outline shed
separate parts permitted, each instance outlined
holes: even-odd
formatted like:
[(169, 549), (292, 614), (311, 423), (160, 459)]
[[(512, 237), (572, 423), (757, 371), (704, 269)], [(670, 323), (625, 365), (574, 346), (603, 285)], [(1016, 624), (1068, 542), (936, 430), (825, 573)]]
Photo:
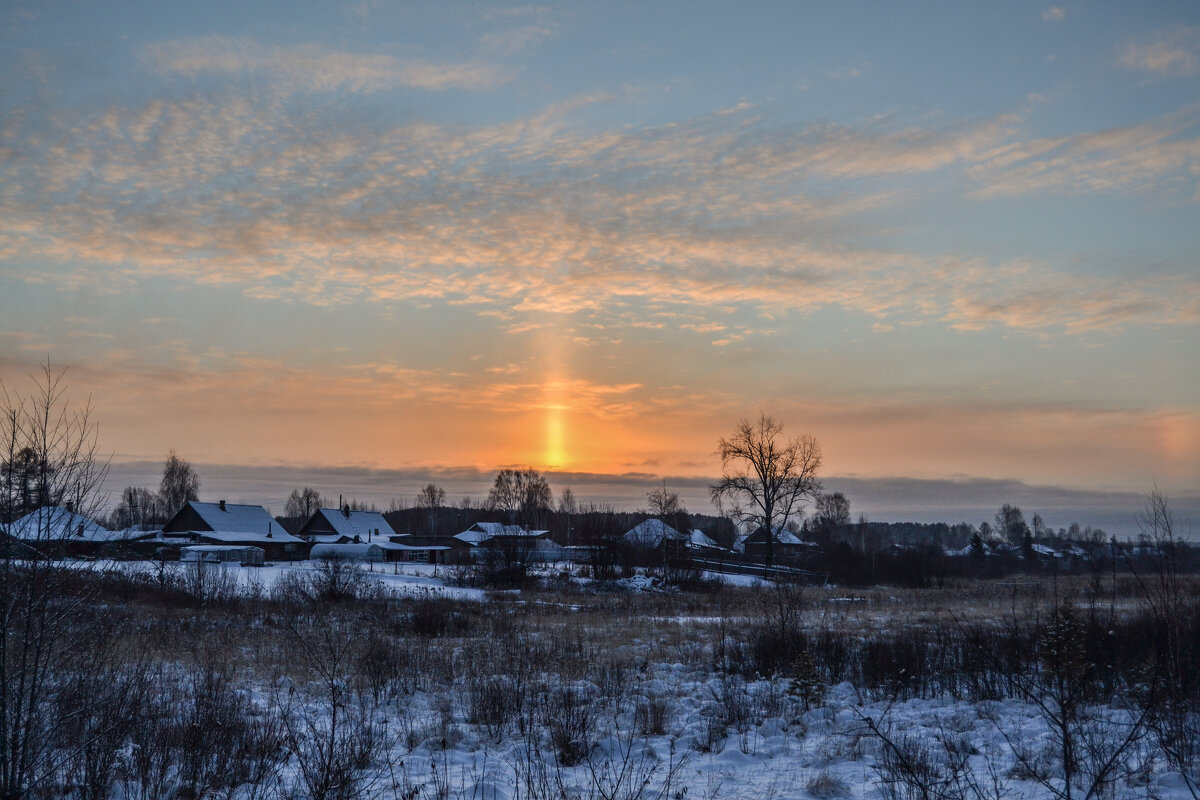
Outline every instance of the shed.
[(244, 565), (262, 566), (265, 558), (265, 552), (263, 548), (252, 546), (228, 545), (191, 545), (182, 547), (180, 553), (180, 561), (185, 562), (226, 563), (236, 563)]
[[(263, 548), (269, 561), (293, 561), (306, 559), (309, 544), (303, 540), (285, 533), (281, 529), (274, 533), (259, 533), (252, 531), (199, 530), (186, 533), (187, 542), (193, 544), (252, 546)], [(164, 534), (164, 541), (182, 538), (179, 534)]]
[(456, 537), (421, 536), (411, 535), (397, 535), (390, 538), (390, 543), (378, 543), (384, 548), (386, 560), (407, 562), (441, 564), (450, 563), (459, 563), (469, 560), (473, 546)]
[(345, 544), (314, 544), (310, 552), (310, 560), (341, 560), (361, 562), (382, 562), (384, 558), (384, 550), (376, 543), (347, 543)]

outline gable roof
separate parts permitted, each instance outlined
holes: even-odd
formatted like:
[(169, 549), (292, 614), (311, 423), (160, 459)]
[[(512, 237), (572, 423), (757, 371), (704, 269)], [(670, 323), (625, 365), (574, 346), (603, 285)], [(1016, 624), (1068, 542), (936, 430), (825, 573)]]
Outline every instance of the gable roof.
[(661, 546), (667, 541), (685, 541), (689, 538), (661, 520), (656, 518), (652, 518), (643, 521), (623, 535), (622, 540), (627, 544), (638, 547), (649, 548), (656, 548)]
[(541, 537), (547, 535), (549, 531), (541, 530), (530, 530), (518, 525), (507, 525), (496, 522), (476, 522), (467, 530), (457, 534), (454, 538), (472, 545), (477, 545), (496, 537)]
[(240, 531), (223, 530), (215, 531), (195, 531), (197, 539), (226, 543), (287, 544), (308, 543), (303, 540), (289, 534), (276, 523), (274, 532)]
[[(272, 518), (263, 506), (238, 504), (188, 501), (174, 517), (178, 517), (190, 508), (197, 515), (208, 531), (226, 531), (251, 532), (264, 535), (270, 532), (277, 537), (281, 534), (287, 535), (283, 526)], [(170, 527), (170, 521), (166, 527)]]
[[(346, 537), (353, 542), (356, 538), (363, 543), (379, 537), (390, 537), (396, 533), (386, 521), (381, 513), (369, 511), (350, 511), (348, 515), (342, 510), (327, 508), (319, 508), (309, 519), (300, 530), (300, 535), (310, 535), (310, 527), (323, 521), (340, 537)], [(315, 539), (324, 540), (329, 534), (323, 533), (311, 533)]]
[(17, 519), (8, 528), (9, 534), (14, 538), (25, 541), (59, 541), (71, 539), (83, 541), (107, 541), (113, 537), (112, 532), (90, 519), (58, 506), (49, 506), (40, 508)]
[(698, 529), (694, 529), (690, 532), (689, 539), (689, 546), (696, 548), (703, 548), (722, 549), (715, 541)]
[[(791, 532), (782, 527), (777, 527), (774, 531), (773, 540), (777, 543), (787, 545), (810, 545), (815, 544), (806, 542)], [(760, 525), (754, 532), (743, 538), (743, 543), (766, 543), (766, 528)]]

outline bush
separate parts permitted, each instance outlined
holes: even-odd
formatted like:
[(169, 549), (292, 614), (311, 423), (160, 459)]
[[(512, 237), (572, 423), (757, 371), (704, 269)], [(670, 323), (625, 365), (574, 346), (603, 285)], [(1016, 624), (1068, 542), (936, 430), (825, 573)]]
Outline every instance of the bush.
[(581, 763), (590, 752), (593, 745), (596, 718), (594, 711), (581, 691), (568, 687), (550, 692), (543, 707), (543, 724), (548, 731), (552, 748), (560, 765), (570, 767)]
[(670, 718), (670, 704), (667, 698), (657, 696), (639, 697), (635, 705), (634, 724), (640, 736), (660, 736), (665, 734), (667, 725)]

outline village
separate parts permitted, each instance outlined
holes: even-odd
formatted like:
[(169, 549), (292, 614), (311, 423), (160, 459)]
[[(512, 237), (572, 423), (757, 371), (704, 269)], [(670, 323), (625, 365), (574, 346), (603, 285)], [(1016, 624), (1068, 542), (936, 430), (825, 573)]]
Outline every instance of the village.
[[(43, 506), (20, 517), (0, 531), (17, 557), (81, 560), (178, 562), (184, 564), (226, 564), (255, 567), (335, 560), (360, 565), (440, 565), (490, 568), (484, 583), (518, 585), (526, 576), (526, 566), (576, 565), (598, 578), (632, 574), (634, 569), (659, 569), (676, 580), (695, 579), (701, 574), (870, 585), (881, 581), (926, 584), (954, 575), (976, 574), (996, 576), (1018, 572), (1065, 574), (1108, 568), (1115, 561), (1122, 570), (1163, 556), (1162, 548), (1149, 541), (1120, 542), (1092, 530), (1074, 535), (1026, 529), (1012, 540), (992, 531), (985, 540), (973, 526), (925, 526), (821, 520), (819, 515), (774, 530), (771, 562), (766, 564), (766, 531), (762, 525), (746, 533), (726, 519), (675, 511), (667, 514), (601, 512), (606, 521), (599, 532), (586, 526), (587, 511), (580, 513), (573, 534), (552, 534), (550, 529), (488, 519), (476, 520), (457, 533), (397, 531), (404, 515), (351, 507), (319, 507), (303, 518), (274, 517), (261, 505), (188, 500), (164, 523), (113, 530), (78, 512), (70, 504)], [(1191, 565), (1194, 549), (1182, 541), (1174, 544), (1180, 565)], [(687, 524), (706, 521), (713, 535)], [(504, 516), (481, 508), (475, 515)], [(685, 530), (671, 526), (663, 515)]]

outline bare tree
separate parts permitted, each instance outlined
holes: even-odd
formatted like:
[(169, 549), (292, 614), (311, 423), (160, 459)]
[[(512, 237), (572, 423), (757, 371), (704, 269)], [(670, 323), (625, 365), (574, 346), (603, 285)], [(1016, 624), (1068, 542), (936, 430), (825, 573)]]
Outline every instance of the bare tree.
[(518, 487), (518, 479), (519, 471), (512, 469), (502, 469), (498, 473), (490, 490), (486, 502), (486, 507), (490, 510), (502, 512), (512, 520), (520, 506), (520, 493)]
[(995, 517), (996, 530), (1015, 546), (1023, 546), (1026, 537), (1030, 532), (1020, 508), (1014, 505), (1005, 503), (998, 511)]
[(1143, 540), (1148, 543), (1150, 573), (1144, 576), (1134, 572), (1143, 592), (1155, 634), (1155, 665), (1162, 678), (1163, 690), (1158, 697), (1149, 697), (1151, 733), (1169, 764), (1179, 772), (1193, 798), (1200, 798), (1200, 678), (1196, 670), (1195, 626), (1200, 619), (1200, 601), (1182, 573), (1181, 554), (1186, 552), (1186, 545), (1178, 534), (1176, 519), (1166, 495), (1155, 486), (1145, 499), (1144, 513), (1139, 516), (1138, 522)]
[[(32, 391), (26, 396), (12, 394), (0, 385), (3, 407), (0, 423), (0, 456), (6, 466), (26, 457), (35, 466), (29, 483), (3, 482), (2, 506), (7, 528), (26, 486), (35, 486), (44, 504), (20, 532), (23, 548), (6, 541), (0, 554), (0, 692), (0, 798), (23, 797), (52, 773), (62, 755), (51, 747), (55, 707), (62, 715), (63, 666), (72, 653), (92, 645), (72, 639), (84, 615), (81, 582), (65, 580), (64, 569), (49, 557), (56, 540), (70, 535), (67, 506), (84, 515), (95, 515), (100, 505), (99, 490), (107, 472), (108, 460), (99, 458), (97, 431), (89, 399), (82, 407), (69, 404), (63, 370), (53, 370), (48, 360), (35, 377)], [(89, 696), (77, 702), (93, 702)]]
[(159, 496), (163, 511), (168, 516), (176, 514), (186, 502), (198, 500), (200, 484), (200, 479), (191, 464), (177, 455), (174, 449), (170, 449), (164, 465), (162, 480), (160, 485)]
[(430, 482), (418, 493), (416, 501), (418, 507), (429, 509), (438, 509), (444, 506), (446, 501), (446, 493), (444, 489)]
[(683, 509), (678, 493), (668, 491), (665, 479), (662, 486), (651, 491), (646, 495), (650, 513), (654, 516), (664, 520), (669, 517), (675, 516), (681, 513)]
[(318, 490), (306, 486), (303, 490), (293, 490), (286, 503), (284, 517), (302, 517), (306, 519), (321, 507), (323, 502)]
[(432, 535), (437, 535), (439, 511), (446, 504), (446, 494), (445, 490), (433, 483), (429, 483), (418, 493), (416, 501), (417, 507), (426, 510), (428, 529)]
[(566, 487), (561, 491), (558, 506), (558, 511), (569, 516), (578, 513), (578, 504), (574, 495), (573, 491), (570, 487)]
[(156, 495), (144, 487), (128, 486), (123, 490), (120, 501), (109, 517), (109, 526), (114, 529), (135, 528), (144, 528), (165, 521), (162, 517), (161, 508)]
[(816, 499), (814, 513), (814, 525), (825, 526), (833, 528), (848, 526), (851, 518), (849, 502), (842, 492), (835, 492), (826, 494), (820, 494)]
[(487, 505), (489, 509), (504, 512), (510, 523), (518, 519), (527, 524), (536, 524), (542, 513), (550, 509), (552, 501), (552, 492), (544, 476), (538, 470), (528, 467), (521, 470), (507, 468), (500, 471), (488, 496)]
[(733, 516), (762, 527), (766, 530), (765, 564), (773, 564), (773, 542), (776, 530), (786, 524), (789, 518), (802, 510), (805, 499), (813, 497), (822, 488), (817, 473), (822, 459), (820, 447), (815, 438), (807, 434), (785, 440), (783, 436), (783, 425), (762, 412), (758, 421), (741, 420), (731, 437), (719, 439), (717, 452), (722, 462), (722, 479), (710, 489), (714, 503), (727, 498), (733, 502)]

